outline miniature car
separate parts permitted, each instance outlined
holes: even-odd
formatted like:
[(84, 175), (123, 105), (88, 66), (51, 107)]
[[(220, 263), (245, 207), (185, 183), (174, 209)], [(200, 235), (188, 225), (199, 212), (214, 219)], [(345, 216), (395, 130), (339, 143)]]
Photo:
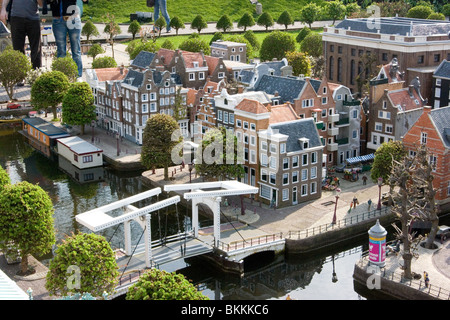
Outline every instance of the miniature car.
[(437, 231), (436, 236), (437, 238), (441, 238), (444, 240), (449, 237), (450, 237), (450, 228), (449, 226), (441, 225), (440, 227), (439, 225), (439, 230)]
[(7, 109), (16, 109), (21, 108), (21, 105), (16, 103), (8, 103), (7, 105)]

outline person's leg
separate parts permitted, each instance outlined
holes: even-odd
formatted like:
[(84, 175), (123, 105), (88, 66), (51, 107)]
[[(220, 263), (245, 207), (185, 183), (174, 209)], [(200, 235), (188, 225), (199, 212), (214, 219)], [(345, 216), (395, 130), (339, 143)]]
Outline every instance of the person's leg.
[(13, 49), (21, 52), (25, 54), (24, 45), (25, 47), (26, 30), (24, 20), (23, 18), (15, 17), (11, 17), (10, 25), (11, 27), (11, 32)]
[[(73, 27), (75, 28), (68, 28), (68, 31), (71, 48), (72, 53), (72, 57), (76, 64), (77, 64), (78, 70), (78, 77), (82, 77), (83, 65), (82, 67), (81, 46), (80, 41), (81, 33), (81, 29), (79, 28)], [(81, 25), (81, 21), (79, 17), (75, 18), (74, 17), (75, 23)]]
[(160, 6), (159, 1), (161, 0), (155, 0), (154, 9), (154, 14), (153, 21), (156, 22), (156, 21), (159, 17)]
[(57, 50), (56, 57), (58, 58), (67, 56), (66, 55), (66, 44), (67, 30), (66, 21), (55, 18), (57, 19), (53, 19), (52, 26), (56, 44)]
[(28, 39), (30, 44), (31, 56), (30, 55), (33, 69), (39, 69), (42, 65), (41, 35), (40, 26), (40, 20), (27, 20), (27, 31)]
[(160, 8), (162, 16), (165, 18), (166, 22), (167, 33), (168, 32), (170, 32), (170, 17), (167, 10), (167, 5), (166, 0), (160, 0), (161, 4), (160, 3)]

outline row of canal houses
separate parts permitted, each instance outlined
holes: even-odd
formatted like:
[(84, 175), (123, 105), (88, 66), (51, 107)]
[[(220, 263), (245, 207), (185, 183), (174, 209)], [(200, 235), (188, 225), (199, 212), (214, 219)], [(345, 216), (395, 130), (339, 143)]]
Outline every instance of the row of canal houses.
[(260, 188), (256, 199), (282, 207), (321, 197), (321, 183), (327, 167), (343, 163), (349, 158), (359, 156), (361, 140), (365, 133), (361, 125), (366, 123), (360, 100), (355, 100), (347, 87), (328, 82), (326, 78), (318, 80), (300, 75), (294, 76), (286, 60), (246, 64), (237, 53), (245, 54), (245, 45), (240, 43), (221, 42), (212, 44), (212, 55), (208, 56), (201, 52), (195, 53), (179, 50), (160, 49), (157, 53), (140, 52), (128, 67), (87, 70), (87, 81), (93, 89), (98, 116), (98, 125), (138, 144), (142, 144), (143, 131), (147, 120), (152, 114), (163, 113), (173, 115), (177, 94), (187, 110), (186, 116), (178, 121), (184, 137), (197, 142), (207, 130), (214, 127), (225, 127), (234, 131), (243, 149), (245, 174), (241, 181)]

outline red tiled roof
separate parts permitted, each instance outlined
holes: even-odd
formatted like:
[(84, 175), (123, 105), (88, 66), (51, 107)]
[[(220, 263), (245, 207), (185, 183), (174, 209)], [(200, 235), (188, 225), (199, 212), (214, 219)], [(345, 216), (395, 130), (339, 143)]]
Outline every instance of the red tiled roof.
[[(175, 52), (176, 51), (163, 48), (160, 48), (158, 51), (157, 55), (163, 63), (164, 65), (168, 65), (172, 60), (175, 53)], [(161, 57), (164, 57), (164, 59), (161, 59)]]
[(247, 112), (256, 114), (267, 113), (269, 112), (268, 108), (263, 105), (259, 101), (245, 98), (234, 108), (237, 110), (241, 110)]
[(295, 112), (290, 103), (284, 103), (286, 104), (271, 106), (271, 114), (269, 120), (269, 124), (271, 124), (290, 121), (300, 119), (298, 115)]
[(207, 63), (208, 69), (209, 74), (212, 74), (216, 68), (219, 62), (219, 58), (210, 56), (205, 56), (205, 58)]
[(120, 66), (115, 68), (104, 68), (94, 69), (96, 75), (99, 82), (114, 80), (120, 80), (124, 79), (128, 72), (128, 68), (123, 68), (121, 74), (121, 70)]
[(192, 52), (184, 51), (180, 50), (181, 55), (182, 54), (186, 69), (187, 68), (194, 68), (194, 62), (198, 62), (198, 67), (202, 67), (203, 65), (203, 57), (202, 53), (198, 52)]
[(401, 106), (401, 111), (406, 111), (418, 108), (423, 107), (423, 104), (420, 97), (414, 89), (412, 89), (412, 95), (410, 97), (409, 88), (405, 88), (398, 90), (390, 91), (387, 93), (394, 107)]

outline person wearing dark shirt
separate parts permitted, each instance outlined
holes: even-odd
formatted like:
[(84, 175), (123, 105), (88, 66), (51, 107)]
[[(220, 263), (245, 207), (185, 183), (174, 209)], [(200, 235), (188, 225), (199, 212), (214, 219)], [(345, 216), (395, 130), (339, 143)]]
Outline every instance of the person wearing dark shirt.
[(78, 77), (77, 81), (81, 81), (83, 67), (81, 55), (81, 27), (82, 29), (81, 20), (81, 11), (77, 4), (77, 0), (47, 0), (50, 4), (50, 8), (52, 12), (53, 19), (52, 26), (56, 44), (57, 46), (57, 58), (64, 57), (66, 56), (66, 37), (69, 36), (70, 46), (71, 46), (72, 58), (77, 65), (78, 71)]
[[(13, 49), (21, 52), (25, 54), (25, 40), (27, 36), (30, 47), (31, 55), (30, 54), (33, 70), (42, 67), (41, 42), (41, 29), (39, 17), (38, 5), (42, 7), (43, 5), (43, 0), (3, 0), (0, 15), (0, 19), (6, 26), (8, 18), (10, 24)], [(10, 12), (7, 11), (8, 4), (10, 4)]]

